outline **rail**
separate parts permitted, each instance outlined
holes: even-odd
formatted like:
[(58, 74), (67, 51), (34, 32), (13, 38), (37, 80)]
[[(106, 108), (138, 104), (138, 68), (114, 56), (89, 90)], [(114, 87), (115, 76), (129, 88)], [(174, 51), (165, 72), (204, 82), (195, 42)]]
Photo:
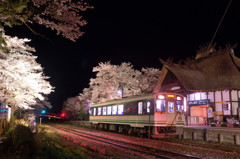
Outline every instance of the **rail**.
[(196, 159), (200, 159), (200, 158), (195, 156), (173, 152), (163, 150), (150, 147), (128, 142), (108, 138), (97, 135), (81, 132), (67, 128), (62, 126), (56, 125), (48, 125), (54, 127), (55, 129), (59, 129), (66, 132), (71, 133), (78, 136), (84, 137), (89, 139), (94, 140), (101, 142), (102, 142), (116, 146), (130, 150), (137, 152), (139, 152), (146, 155), (150, 155), (156, 157), (168, 159), (174, 159), (185, 158), (183, 159), (189, 158)]

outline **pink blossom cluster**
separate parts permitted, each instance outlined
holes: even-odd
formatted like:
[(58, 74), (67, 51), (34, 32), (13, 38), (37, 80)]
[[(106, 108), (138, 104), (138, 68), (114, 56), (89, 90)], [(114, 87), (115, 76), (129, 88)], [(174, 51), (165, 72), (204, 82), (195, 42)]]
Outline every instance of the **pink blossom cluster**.
[(40, 12), (35, 14), (33, 18), (34, 21), (40, 24), (52, 29), (52, 30), (56, 30), (58, 35), (61, 34), (66, 38), (70, 39), (70, 40), (74, 41), (84, 34), (81, 30), (80, 32), (80, 27), (86, 25), (87, 23), (80, 15), (81, 12), (93, 7), (88, 5), (86, 2), (80, 1), (79, 1), (75, 3), (70, 0), (60, 0), (62, 1), (56, 0), (33, 0), (33, 4), (41, 10), (41, 7), (45, 9)]

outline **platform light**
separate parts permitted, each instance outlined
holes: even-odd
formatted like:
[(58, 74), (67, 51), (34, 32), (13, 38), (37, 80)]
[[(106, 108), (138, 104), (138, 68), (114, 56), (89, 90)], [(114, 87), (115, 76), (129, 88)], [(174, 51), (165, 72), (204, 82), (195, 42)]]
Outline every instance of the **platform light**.
[(165, 99), (165, 95), (158, 95), (158, 99), (162, 99), (161, 100)]
[(174, 98), (175, 96), (170, 94), (166, 95), (171, 98)]

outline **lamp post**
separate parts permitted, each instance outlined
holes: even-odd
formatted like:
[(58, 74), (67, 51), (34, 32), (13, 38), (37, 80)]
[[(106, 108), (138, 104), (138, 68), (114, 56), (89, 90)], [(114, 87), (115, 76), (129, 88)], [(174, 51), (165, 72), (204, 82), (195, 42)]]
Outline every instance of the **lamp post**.
[(149, 140), (151, 136), (149, 135), (151, 135), (150, 128), (150, 116), (151, 108), (152, 107), (148, 106), (149, 112), (149, 123), (148, 134), (148, 138)]
[(123, 86), (121, 85), (120, 84), (118, 92), (121, 96), (122, 99), (123, 97)]
[[(42, 110), (41, 113), (42, 114), (45, 114), (46, 112), (46, 110)], [(41, 114), (40, 116), (40, 124), (41, 126), (42, 119), (41, 115), (42, 116)]]

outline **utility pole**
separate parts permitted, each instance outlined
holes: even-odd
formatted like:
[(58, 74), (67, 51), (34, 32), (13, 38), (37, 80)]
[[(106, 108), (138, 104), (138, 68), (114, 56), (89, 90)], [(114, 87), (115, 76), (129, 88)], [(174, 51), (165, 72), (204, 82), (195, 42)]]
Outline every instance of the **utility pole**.
[(150, 131), (150, 116), (151, 108), (150, 110), (151, 107), (149, 105), (148, 109), (149, 107), (149, 122), (148, 135), (148, 139), (150, 139), (151, 132)]

